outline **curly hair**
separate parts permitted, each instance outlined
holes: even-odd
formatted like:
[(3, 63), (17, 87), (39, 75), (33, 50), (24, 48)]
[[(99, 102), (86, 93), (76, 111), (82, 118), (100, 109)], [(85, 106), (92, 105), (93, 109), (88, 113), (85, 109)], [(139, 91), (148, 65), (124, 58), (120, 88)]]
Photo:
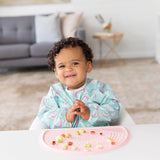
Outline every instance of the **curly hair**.
[(77, 47), (77, 46), (81, 47), (84, 55), (87, 61), (91, 61), (92, 63), (93, 56), (91, 48), (83, 41), (77, 38), (69, 37), (70, 38), (63, 39), (55, 43), (52, 49), (49, 51), (48, 56), (48, 68), (54, 72), (55, 66), (55, 57), (60, 53), (61, 49), (66, 48), (73, 47)]

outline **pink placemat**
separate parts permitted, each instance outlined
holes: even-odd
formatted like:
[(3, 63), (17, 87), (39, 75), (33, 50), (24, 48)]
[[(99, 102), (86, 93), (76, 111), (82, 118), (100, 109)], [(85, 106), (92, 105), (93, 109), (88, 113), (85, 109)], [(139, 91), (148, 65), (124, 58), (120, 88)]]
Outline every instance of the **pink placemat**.
[(57, 153), (76, 154), (94, 154), (106, 152), (117, 149), (125, 145), (129, 140), (130, 135), (128, 129), (124, 127), (120, 126), (113, 126), (109, 127), (97, 127), (81, 128), (53, 129), (45, 130), (43, 134), (42, 135), (42, 141), (43, 145), (52, 151)]

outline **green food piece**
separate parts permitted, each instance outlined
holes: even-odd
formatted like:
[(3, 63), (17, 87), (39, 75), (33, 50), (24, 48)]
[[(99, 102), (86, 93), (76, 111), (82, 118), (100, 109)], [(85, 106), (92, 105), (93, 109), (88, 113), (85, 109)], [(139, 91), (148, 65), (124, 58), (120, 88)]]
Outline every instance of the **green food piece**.
[(80, 135), (80, 133), (81, 132), (77, 131), (76, 130), (75, 135)]
[(60, 143), (64, 142), (62, 141), (64, 140), (59, 138), (57, 142)]
[(69, 134), (68, 132), (66, 135), (66, 138), (70, 138), (71, 136), (70, 132)]
[(79, 132), (81, 133), (85, 133), (87, 132), (83, 129), (80, 129)]
[(66, 146), (62, 146), (64, 147), (61, 149), (66, 150), (68, 149), (68, 145), (64, 145)]
[(84, 148), (85, 147), (86, 148), (90, 148), (91, 146), (91, 144), (85, 144)]

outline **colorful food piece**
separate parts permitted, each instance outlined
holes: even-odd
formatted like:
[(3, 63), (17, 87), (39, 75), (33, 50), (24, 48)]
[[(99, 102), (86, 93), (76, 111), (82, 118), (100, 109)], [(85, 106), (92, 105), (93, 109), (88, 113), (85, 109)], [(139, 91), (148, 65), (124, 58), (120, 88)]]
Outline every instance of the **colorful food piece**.
[(103, 149), (103, 146), (101, 145), (97, 145), (96, 148), (99, 149)]
[(52, 145), (55, 145), (56, 143), (56, 141), (52, 141)]
[(65, 138), (65, 134), (61, 134), (62, 137)]
[(58, 139), (57, 142), (59, 143), (63, 143), (63, 139)]
[(63, 136), (59, 135), (55, 137), (56, 140), (61, 139), (63, 140), (65, 138)]
[(103, 135), (102, 131), (101, 133), (98, 134)]
[(107, 140), (110, 144), (114, 145), (115, 143), (113, 139), (111, 138), (107, 138)]
[(86, 133), (86, 130), (82, 129), (80, 129), (79, 132), (82, 133)]
[(115, 142), (111, 142), (112, 145), (115, 145)]
[(86, 148), (90, 148), (91, 146), (92, 145), (88, 143), (87, 145), (86, 143), (84, 147)]
[(90, 131), (91, 134), (95, 134), (95, 131)]
[(68, 146), (71, 146), (73, 143), (74, 142), (68, 142)]
[(107, 138), (108, 143), (109, 142), (113, 142), (114, 140), (111, 138)]
[(68, 145), (64, 145), (62, 149), (65, 150), (69, 149), (68, 148)]
[(85, 148), (86, 153), (87, 152), (92, 150), (89, 148)]
[(55, 138), (58, 144), (59, 143), (63, 143), (63, 141), (64, 137), (62, 137), (61, 135), (56, 137)]
[(71, 136), (70, 132), (69, 134), (68, 132), (66, 135), (66, 138), (70, 138)]
[(80, 135), (80, 132), (79, 131), (75, 131), (74, 135), (75, 134), (76, 135)]
[(77, 147), (75, 146), (70, 147), (73, 149), (71, 150), (77, 150)]

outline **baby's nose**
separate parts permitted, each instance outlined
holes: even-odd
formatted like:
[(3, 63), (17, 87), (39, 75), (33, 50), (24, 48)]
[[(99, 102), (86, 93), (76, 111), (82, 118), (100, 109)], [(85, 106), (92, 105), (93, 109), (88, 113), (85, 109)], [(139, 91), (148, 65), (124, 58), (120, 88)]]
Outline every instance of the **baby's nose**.
[(69, 69), (69, 71), (73, 69), (73, 67), (71, 66), (66, 66), (66, 70), (68, 71)]

